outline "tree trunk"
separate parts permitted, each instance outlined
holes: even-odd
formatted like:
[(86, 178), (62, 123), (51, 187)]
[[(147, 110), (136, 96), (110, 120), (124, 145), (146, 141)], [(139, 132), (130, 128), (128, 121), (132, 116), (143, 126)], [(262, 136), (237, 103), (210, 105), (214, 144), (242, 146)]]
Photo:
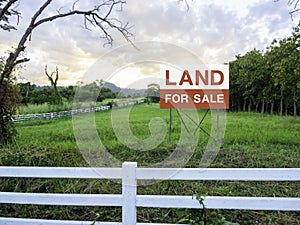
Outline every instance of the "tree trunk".
[(285, 101), (285, 116), (289, 115), (288, 114), (288, 103), (289, 102)]
[(251, 98), (249, 99), (248, 112), (251, 112), (252, 103)]
[(294, 112), (293, 113), (296, 118), (297, 115), (297, 110), (296, 95), (296, 90), (294, 90), (293, 97), (293, 104)]
[(259, 104), (256, 104), (255, 111), (255, 112), (259, 112), (258, 111)]
[(264, 113), (265, 101), (264, 97), (262, 100), (261, 113), (262, 115)]
[(283, 92), (281, 89), (281, 95), (280, 104), (280, 108), (279, 115), (282, 116), (283, 114)]
[(243, 111), (246, 111), (246, 104), (247, 100), (245, 99), (244, 98), (243, 105)]
[(273, 115), (274, 103), (275, 102), (271, 102), (270, 114)]
[(241, 100), (239, 98), (238, 103), (238, 112), (242, 111), (241, 110)]
[(236, 106), (234, 102), (232, 102), (231, 110), (234, 112), (236, 110)]
[(2, 104), (0, 104), (0, 148), (2, 143), (4, 144), (5, 140), (5, 136), (4, 135), (6, 132), (6, 124), (4, 119), (6, 115), (3, 103), (4, 102), (3, 97), (4, 99), (4, 90), (3, 85), (4, 84), (0, 83), (0, 100)]

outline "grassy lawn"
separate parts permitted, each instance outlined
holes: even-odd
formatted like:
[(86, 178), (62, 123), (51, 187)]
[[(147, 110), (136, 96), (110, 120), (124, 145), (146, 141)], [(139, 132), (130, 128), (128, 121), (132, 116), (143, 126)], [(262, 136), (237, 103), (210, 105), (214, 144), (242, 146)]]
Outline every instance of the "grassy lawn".
[[(255, 113), (227, 113), (227, 126), (223, 144), (216, 158), (209, 167), (241, 167), (246, 168), (257, 167), (264, 168), (287, 167), (300, 167), (300, 118), (263, 115)], [(1, 149), (0, 166), (89, 166), (83, 158), (77, 146), (73, 131), (73, 126), (71, 117), (58, 120), (29, 121), (16, 124), (20, 135), (16, 139), (14, 144)], [(138, 194), (193, 195), (264, 196), (300, 197), (300, 187), (298, 182), (228, 182), (214, 181), (200, 182), (165, 181), (138, 188)], [(300, 218), (299, 212), (275, 212), (224, 210), (209, 210), (205, 212), (201, 210), (165, 209), (138, 209), (138, 220), (142, 222), (157, 222), (201, 224), (206, 216), (208, 224), (231, 224), (224, 221), (229, 221), (241, 224), (299, 224)], [(170, 155), (176, 146), (180, 136), (180, 119), (174, 110), (173, 112), (173, 121), (172, 142), (168, 142), (168, 131), (163, 140), (155, 149), (148, 151), (135, 151), (120, 143), (111, 124), (111, 115), (110, 111), (95, 113), (96, 128), (102, 142), (110, 153), (121, 161), (137, 161), (139, 166), (146, 166), (162, 160)], [(121, 193), (121, 185), (108, 180), (40, 179), (1, 179), (0, 191), (45, 192), (70, 193)], [(121, 219), (121, 208), (35, 206), (5, 205), (0, 205), (0, 216), (28, 217), (33, 218), (89, 220), (112, 221), (117, 221)], [(149, 125), (150, 119), (154, 117), (162, 118), (165, 122), (168, 130), (169, 119), (169, 110), (160, 110), (158, 104), (143, 104), (134, 107), (130, 113), (130, 121), (129, 125), (134, 135), (142, 140), (150, 136)], [(203, 132), (199, 132), (199, 144), (192, 157), (186, 165), (188, 167), (198, 167), (209, 137)], [(211, 124), (211, 114), (209, 113), (201, 126), (206, 130), (210, 132)], [(124, 121), (127, 109), (120, 109), (121, 114), (114, 118), (119, 121)], [(205, 112), (199, 109), (198, 113), (200, 120)]]

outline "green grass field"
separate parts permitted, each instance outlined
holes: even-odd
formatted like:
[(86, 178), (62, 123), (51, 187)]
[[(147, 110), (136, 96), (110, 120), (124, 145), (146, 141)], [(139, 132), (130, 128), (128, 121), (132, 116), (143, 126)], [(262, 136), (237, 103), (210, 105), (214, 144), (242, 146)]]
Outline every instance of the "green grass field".
[[(264, 168), (287, 167), (300, 167), (300, 118), (264, 115), (253, 113), (227, 113), (227, 126), (223, 144), (216, 158), (209, 167), (241, 167), (246, 168), (259, 167)], [(58, 120), (46, 120), (22, 122), (17, 124), (19, 134), (14, 143), (1, 149), (0, 166), (89, 166), (78, 149), (73, 131), (73, 126), (71, 117)], [(294, 197), (300, 197), (300, 186), (298, 182), (230, 182), (212, 181), (202, 182), (165, 181), (138, 188), (138, 194), (193, 195), (261, 196)], [(206, 224), (232, 224), (227, 221), (243, 224), (299, 224), (300, 218), (299, 212), (275, 212), (253, 211), (223, 210), (209, 210), (205, 212), (201, 210), (163, 209), (138, 209), (138, 221), (147, 222), (204, 224), (204, 217), (208, 218)], [(172, 153), (180, 136), (180, 120), (177, 114), (173, 110), (173, 123), (172, 142), (168, 142), (168, 131), (161, 144), (151, 151), (134, 151), (120, 143), (111, 125), (111, 115), (110, 111), (95, 113), (96, 129), (105, 147), (113, 156), (121, 161), (137, 161), (139, 166), (146, 166), (164, 159)], [(121, 185), (108, 180), (40, 179), (1, 179), (0, 191), (45, 192), (72, 193), (121, 193)], [(0, 205), (0, 216), (28, 217), (33, 218), (117, 221), (121, 218), (121, 208), (35, 206), (7, 205)], [(142, 139), (149, 137), (150, 133), (148, 124), (151, 118), (159, 117), (165, 120), (167, 128), (169, 121), (169, 110), (160, 110), (158, 104), (143, 104), (134, 107), (130, 114), (130, 127), (134, 135)], [(198, 167), (207, 143), (208, 137), (204, 132), (200, 132), (198, 147), (185, 167)], [(211, 127), (211, 117), (210, 112), (202, 125), (205, 130), (209, 131)], [(113, 118), (120, 121), (124, 121), (122, 114), (128, 109), (120, 109), (120, 117)], [(200, 120), (205, 112), (199, 109), (198, 113)]]

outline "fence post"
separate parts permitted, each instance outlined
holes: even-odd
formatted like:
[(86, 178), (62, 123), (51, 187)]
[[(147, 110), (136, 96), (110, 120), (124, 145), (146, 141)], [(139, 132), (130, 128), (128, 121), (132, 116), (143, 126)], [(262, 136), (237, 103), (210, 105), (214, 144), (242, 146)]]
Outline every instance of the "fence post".
[(124, 162), (122, 165), (122, 225), (135, 225), (137, 221), (136, 208), (136, 200), (137, 188), (136, 173), (137, 163), (135, 162)]

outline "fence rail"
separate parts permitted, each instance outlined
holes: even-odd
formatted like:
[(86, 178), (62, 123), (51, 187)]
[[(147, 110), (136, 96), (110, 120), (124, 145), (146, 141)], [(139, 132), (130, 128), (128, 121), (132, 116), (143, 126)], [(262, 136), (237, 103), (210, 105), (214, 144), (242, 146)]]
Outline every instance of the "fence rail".
[[(36, 114), (22, 114), (14, 115), (12, 118), (13, 122), (18, 122), (30, 120), (49, 119), (56, 119), (64, 117), (67, 117), (79, 114), (86, 113), (102, 111), (108, 110), (112, 107), (108, 106), (101, 106), (97, 107), (79, 109), (75, 109), (66, 111), (55, 112), (52, 112)], [(132, 106), (136, 104), (140, 104), (145, 102), (145, 100), (137, 100), (139, 101), (131, 102), (119, 103), (118, 105), (113, 107), (119, 108), (122, 108)]]
[[(55, 167), (0, 167), (0, 177), (48, 178), (71, 178), (122, 179), (122, 194), (68, 194), (46, 193), (28, 193), (0, 192), (0, 204), (27, 204), (50, 205), (94, 206), (117, 206), (122, 207), (122, 222), (99, 222), (94, 224), (109, 225), (145, 225), (148, 223), (137, 223), (136, 218), (136, 207), (159, 208), (188, 208), (201, 209), (204, 207), (199, 202), (195, 196), (174, 196), (152, 195), (137, 195), (137, 180), (228, 180), (251, 181), (300, 181), (300, 168), (276, 168), (272, 169), (256, 168), (210, 168), (206, 169), (196, 168), (186, 168), (182, 169), (172, 168), (138, 168), (136, 163), (124, 162), (121, 168), (87, 168), (69, 167), (65, 168)], [(250, 210), (270, 210), (293, 211), (300, 211), (300, 198), (282, 197), (238, 197), (216, 196), (203, 197), (204, 206), (208, 209), (227, 209)], [(93, 222), (51, 220), (11, 218), (0, 218), (0, 224), (17, 224), (33, 225), (40, 224), (55, 224), (60, 225), (69, 224), (73, 225), (86, 224), (90, 224)], [(164, 224), (155, 224), (158, 225), (166, 225)]]
[(110, 109), (110, 106), (99, 106), (101, 107), (97, 107), (82, 109), (75, 109), (67, 111), (53, 112), (44, 113), (36, 114), (22, 114), (14, 115), (13, 118), (13, 122), (18, 122), (30, 120), (49, 119), (57, 119), (59, 118), (71, 116), (79, 114), (86, 113), (101, 111), (108, 110)]

